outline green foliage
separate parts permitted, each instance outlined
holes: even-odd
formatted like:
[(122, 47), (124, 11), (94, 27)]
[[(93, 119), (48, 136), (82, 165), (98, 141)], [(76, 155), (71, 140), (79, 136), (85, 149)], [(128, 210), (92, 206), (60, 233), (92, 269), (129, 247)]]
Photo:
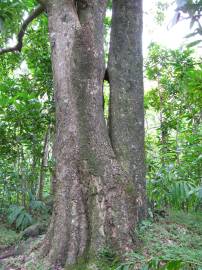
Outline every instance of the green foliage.
[(201, 140), (201, 118), (202, 90), (201, 86), (202, 68), (200, 61), (192, 56), (192, 52), (188, 49), (182, 51), (176, 50), (168, 50), (156, 44), (151, 44), (148, 58), (146, 64), (146, 70), (147, 78), (155, 83), (155, 87), (146, 93), (145, 100), (145, 105), (148, 128), (146, 131), (146, 141), (148, 176), (147, 190), (150, 199), (156, 207), (171, 206), (178, 209), (188, 210), (193, 209), (197, 210), (201, 204), (201, 172), (202, 164), (201, 153), (202, 149)]
[(158, 222), (154, 223), (150, 220), (146, 220), (141, 223), (138, 230), (136, 232), (142, 242), (142, 247), (126, 256), (126, 262), (120, 265), (116, 270), (136, 270), (134, 269), (143, 270), (176, 270), (178, 269), (187, 270), (191, 269), (196, 270), (200, 270), (202, 266), (202, 243), (201, 239), (202, 227), (202, 218), (201, 213), (192, 213), (186, 214), (183, 212), (173, 212), (164, 219), (160, 218)]
[(0, 225), (0, 246), (8, 246), (12, 245), (17, 242), (18, 238), (19, 240), (19, 235), (13, 230), (9, 229), (3, 225)]
[(164, 23), (165, 19), (165, 11), (168, 9), (169, 5), (168, 1), (164, 0), (159, 0), (158, 2), (157, 0), (156, 7), (156, 12), (155, 19), (158, 24), (161, 25)]
[[(19, 54), (9, 54), (1, 55), (0, 72), (0, 157), (0, 191), (1, 211), (7, 212), (6, 210), (11, 205), (17, 205), (25, 207), (30, 204), (30, 192), (36, 197), (38, 192), (40, 175), (45, 171), (44, 176), (44, 195), (48, 195), (50, 188), (50, 179), (52, 171), (51, 149), (54, 131), (54, 115), (52, 73), (50, 57), (50, 50), (47, 27), (48, 29), (47, 15), (39, 17), (30, 24), (23, 41), (23, 51)], [(4, 30), (1, 34), (0, 41), (0, 47), (7, 47), (9, 42), (13, 43), (10, 38), (14, 39), (19, 30), (22, 21), (27, 15), (36, 5), (38, 1), (27, 0), (25, 1), (1, 1), (0, 6), (0, 14), (3, 18), (4, 24)], [(49, 152), (46, 168), (42, 168), (42, 164), (44, 141), (48, 129), (50, 131)], [(35, 201), (33, 208), (39, 208), (39, 204)]]
[(35, 210), (40, 211), (38, 210), (42, 211), (46, 209), (45, 205), (42, 201), (36, 200), (32, 200), (30, 203), (30, 207), (33, 211), (37, 211)]
[(28, 213), (24, 207), (20, 207), (15, 205), (13, 206), (11, 206), (9, 210), (8, 221), (11, 224), (15, 224), (16, 229), (18, 229), (23, 230), (29, 226), (33, 223), (33, 219), (31, 215)]
[(1, 32), (3, 32), (4, 35), (5, 33), (6, 38), (8, 38), (14, 33), (12, 32), (18, 31), (18, 25), (20, 24), (23, 13), (28, 12), (33, 8), (36, 3), (35, 1), (29, 0), (23, 1), (1, 0), (0, 3), (0, 18), (2, 19), (3, 23), (3, 28)]
[(8, 221), (10, 225), (14, 224), (16, 229), (19, 230), (23, 230), (34, 223), (36, 218), (40, 215), (38, 214), (43, 214), (43, 215), (47, 214), (47, 211), (45, 203), (36, 199), (36, 197), (31, 193), (29, 193), (29, 198), (27, 208), (26, 208), (23, 206), (16, 205), (12, 205), (8, 210)]
[(119, 257), (113, 249), (109, 247), (103, 247), (103, 248), (99, 250), (96, 265), (97, 263), (98, 267), (104, 270), (115, 270), (115, 269), (120, 261), (120, 259)]
[(138, 268), (133, 268), (137, 265), (135, 264), (139, 264), (139, 261), (140, 259), (142, 264), (143, 262), (143, 266), (139, 266), (138, 270), (186, 270), (190, 269), (195, 270), (201, 270), (201, 267), (198, 265), (194, 263), (190, 263), (189, 261), (185, 262), (180, 260), (169, 260), (163, 257), (157, 257), (153, 258), (148, 261), (145, 260), (144, 257), (134, 253), (133, 255), (132, 253), (132, 261), (127, 263), (124, 263), (122, 264), (117, 268), (114, 270), (133, 270)]
[(134, 263), (130, 262), (129, 263), (125, 263), (121, 264), (118, 268), (115, 269), (117, 270), (132, 270), (134, 267)]
[(47, 210), (46, 207), (45, 203), (39, 200), (37, 200), (37, 199), (30, 191), (29, 193), (29, 208), (32, 213), (37, 212), (43, 212)]

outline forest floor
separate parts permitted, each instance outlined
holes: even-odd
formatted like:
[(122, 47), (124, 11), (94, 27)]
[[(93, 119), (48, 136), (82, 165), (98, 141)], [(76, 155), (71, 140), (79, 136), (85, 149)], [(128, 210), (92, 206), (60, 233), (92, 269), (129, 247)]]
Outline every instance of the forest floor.
[[(149, 219), (142, 222), (139, 227), (135, 232), (138, 237), (141, 244), (140, 248), (127, 256), (127, 262), (120, 266), (120, 264), (110, 251), (110, 248), (100, 252), (100, 256), (96, 261), (97, 266), (93, 269), (109, 270), (113, 270), (117, 269), (121, 270), (138, 269), (153, 269), (147, 266), (156, 264), (155, 265), (167, 262), (168, 261), (179, 262), (183, 262), (184, 266), (186, 263), (186, 268), (167, 268), (170, 269), (193, 269), (202, 270), (202, 212), (198, 213), (171, 212), (164, 218), (157, 216), (154, 221)], [(0, 270), (43, 270), (43, 266), (36, 266), (36, 264), (32, 263), (30, 265), (22, 266), (24, 261), (26, 261), (26, 255), (36, 249), (38, 244), (44, 237), (29, 238), (25, 240), (18, 240), (21, 238), (21, 234), (16, 232), (8, 227), (6, 224), (0, 224)], [(87, 268), (83, 268), (80, 266), (79, 270), (88, 270)], [(161, 268), (152, 268), (156, 270)]]
[[(142, 265), (148, 265), (148, 262), (153, 262), (159, 263), (172, 261), (175, 262), (182, 262), (182, 264), (186, 265), (183, 269), (193, 269), (202, 270), (202, 212), (198, 213), (170, 212), (169, 215), (164, 218), (159, 218), (155, 223), (149, 220), (143, 221), (138, 230), (138, 234), (141, 241), (142, 239), (142, 245), (140, 249), (131, 255), (134, 260), (136, 266), (135, 269), (143, 269)], [(173, 270), (176, 269), (182, 269), (181, 268), (174, 268), (170, 267), (167, 268)], [(156, 264), (155, 263), (152, 264), (152, 266)]]

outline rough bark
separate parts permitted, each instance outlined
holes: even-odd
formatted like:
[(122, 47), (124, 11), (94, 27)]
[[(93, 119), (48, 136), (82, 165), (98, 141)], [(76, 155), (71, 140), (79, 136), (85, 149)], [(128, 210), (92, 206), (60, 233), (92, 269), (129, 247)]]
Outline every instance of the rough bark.
[(144, 94), (143, 87), (143, 70), (142, 47), (142, 0), (115, 0), (113, 4), (111, 37), (109, 57), (109, 64), (108, 68), (110, 85), (110, 101), (109, 122), (110, 136), (113, 149), (124, 170), (130, 172), (132, 176), (137, 194), (137, 215), (140, 220), (146, 217), (145, 171), (144, 158), (144, 111), (143, 98)]
[(94, 251), (105, 246), (110, 246), (119, 251), (125, 252), (134, 249), (134, 235), (133, 230), (136, 224), (134, 186), (132, 178), (119, 166), (111, 146), (104, 118), (102, 104), (102, 88), (104, 73), (103, 32), (103, 21), (107, 0), (89, 0), (77, 1), (76, 7), (72, 0), (48, 0), (47, 9), (49, 20), (49, 29), (52, 52), (52, 59), (55, 88), (56, 116), (56, 139), (54, 152), (56, 161), (55, 194), (53, 216), (42, 250), (43, 254), (53, 264), (71, 265), (77, 262), (80, 257), (88, 258)]

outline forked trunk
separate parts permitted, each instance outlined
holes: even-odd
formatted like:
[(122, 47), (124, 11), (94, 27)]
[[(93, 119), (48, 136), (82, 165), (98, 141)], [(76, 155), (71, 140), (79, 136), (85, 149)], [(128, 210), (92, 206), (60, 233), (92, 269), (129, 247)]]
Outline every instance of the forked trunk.
[(86, 257), (102, 247), (108, 246), (123, 252), (128, 251), (134, 248), (134, 227), (136, 223), (135, 209), (134, 182), (128, 173), (121, 168), (112, 149), (106, 125), (104, 120), (102, 104), (102, 88), (104, 72), (103, 31), (103, 22), (107, 0), (88, 0), (78, 1), (76, 6), (71, 0), (49, 0), (47, 6), (49, 21), (49, 28), (52, 51), (52, 58), (55, 87), (56, 117), (56, 140), (55, 144), (56, 174), (55, 196), (53, 217), (42, 249), (44, 254), (53, 265), (60, 264), (65, 265), (71, 265), (77, 262), (80, 257)]

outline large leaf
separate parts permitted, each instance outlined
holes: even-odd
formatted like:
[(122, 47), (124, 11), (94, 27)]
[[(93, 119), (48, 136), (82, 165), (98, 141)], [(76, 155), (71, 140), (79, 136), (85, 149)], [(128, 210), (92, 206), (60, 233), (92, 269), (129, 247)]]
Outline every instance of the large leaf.
[(18, 216), (16, 220), (16, 227), (17, 229), (21, 227), (23, 222), (23, 220), (25, 216), (24, 210), (23, 212), (21, 212)]
[(24, 207), (14, 206), (13, 206), (9, 209), (10, 215), (9, 213), (8, 220), (10, 224), (12, 224), (16, 221), (17, 217), (22, 213), (23, 210), (24, 212)]

